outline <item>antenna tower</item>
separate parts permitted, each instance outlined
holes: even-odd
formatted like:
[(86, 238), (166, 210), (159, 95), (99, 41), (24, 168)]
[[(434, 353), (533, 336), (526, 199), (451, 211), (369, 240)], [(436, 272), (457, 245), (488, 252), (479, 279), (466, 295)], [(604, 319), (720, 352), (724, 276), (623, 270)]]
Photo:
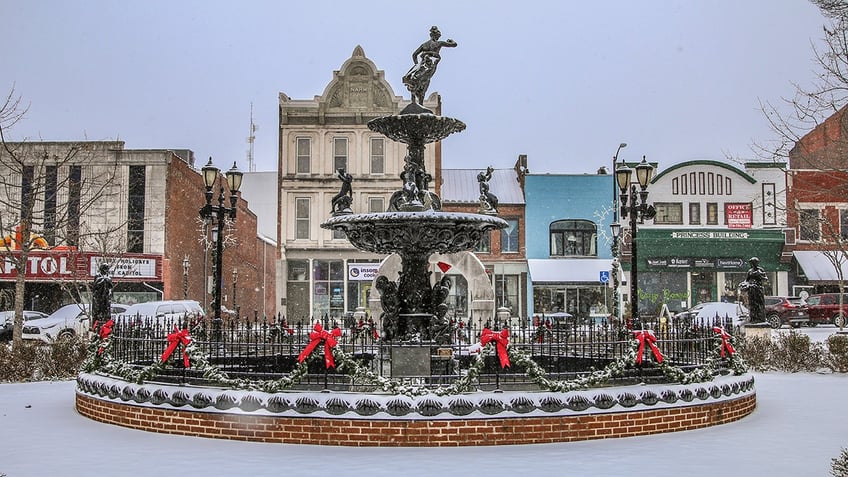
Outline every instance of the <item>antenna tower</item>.
[(248, 172), (255, 172), (254, 151), (255, 133), (258, 128), (253, 119), (253, 104), (251, 101), (250, 106), (250, 132), (247, 140), (249, 147), (247, 152)]

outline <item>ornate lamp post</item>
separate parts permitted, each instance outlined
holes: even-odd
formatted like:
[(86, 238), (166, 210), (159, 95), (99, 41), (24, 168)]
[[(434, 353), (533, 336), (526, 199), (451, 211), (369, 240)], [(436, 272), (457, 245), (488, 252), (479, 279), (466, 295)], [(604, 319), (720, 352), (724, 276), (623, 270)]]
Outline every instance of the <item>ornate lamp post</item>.
[(653, 167), (648, 163), (643, 155), (643, 160), (635, 167), (639, 190), (631, 181), (633, 171), (622, 160), (615, 172), (621, 200), (621, 215), (622, 219), (630, 217), (631, 251), (630, 295), (631, 305), (631, 319), (634, 325), (640, 324), (638, 305), (638, 282), (637, 219), (641, 224), (646, 220), (652, 220), (656, 214), (655, 208), (647, 203), (648, 192), (647, 187), (653, 175)]
[(190, 266), (189, 261), (187, 255), (185, 255), (182, 263), (183, 269), (183, 291), (184, 299), (188, 298), (187, 291), (188, 293), (188, 271)]
[(224, 205), (225, 200), (223, 183), (221, 186), (217, 205), (212, 204), (213, 193), (212, 189), (218, 177), (220, 170), (213, 165), (211, 156), (208, 163), (201, 169), (206, 189), (205, 195), (206, 203), (200, 210), (201, 217), (217, 223), (217, 232), (215, 240), (215, 248), (214, 287), (214, 295), (213, 308), (214, 312), (213, 325), (213, 335), (216, 340), (220, 339), (220, 335), (222, 323), (221, 314), (222, 278), (222, 261), (225, 219), (227, 214), (232, 221), (236, 216), (237, 195), (242, 183), (243, 173), (237, 169), (235, 161), (232, 168), (225, 173), (230, 195), (230, 208)]
[[(621, 230), (621, 226), (618, 220), (618, 188), (614, 177), (613, 184), (613, 221), (610, 225), (612, 236), (611, 254), (613, 259), (611, 269), (613, 293), (613, 303), (612, 314), (615, 321), (620, 324), (620, 318), (619, 271), (620, 263), (618, 258), (619, 246), (619, 238)], [(613, 161), (611, 173), (615, 174), (619, 151), (628, 145), (622, 141), (618, 147), (613, 157)]]

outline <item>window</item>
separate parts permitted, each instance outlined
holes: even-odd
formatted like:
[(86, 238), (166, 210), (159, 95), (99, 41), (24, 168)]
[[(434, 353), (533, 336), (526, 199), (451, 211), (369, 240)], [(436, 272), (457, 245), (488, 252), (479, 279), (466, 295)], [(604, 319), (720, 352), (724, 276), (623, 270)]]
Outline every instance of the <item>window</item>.
[(146, 175), (145, 166), (129, 166), (129, 176), (127, 214), (127, 251), (133, 253), (144, 253), (144, 227), (145, 205), (145, 195)]
[(34, 204), (34, 199), (32, 196), (34, 192), (33, 188), (34, 174), (34, 166), (24, 166), (22, 170), (21, 183), (21, 197), (20, 201), (21, 205), (21, 219), (27, 219), (32, 217), (33, 212), (32, 208)]
[(694, 225), (698, 225), (701, 223), (700, 208), (700, 203), (689, 203), (689, 224)]
[(301, 137), (296, 139), (296, 173), (301, 174), (307, 174), (311, 172), (311, 139), (307, 138)]
[(512, 316), (518, 313), (519, 295), (518, 291), (519, 279), (518, 275), (502, 275), (495, 274), (495, 305), (496, 309), (502, 307), (509, 308)]
[(682, 203), (674, 203), (658, 202), (653, 204), (656, 210), (656, 215), (654, 219), (654, 224), (683, 224), (682, 209)]
[(348, 145), (348, 138), (334, 138), (333, 144), (334, 158), (334, 170), (343, 169), (347, 171)]
[(58, 169), (56, 166), (47, 166), (45, 170), (44, 212), (44, 237), (49, 244), (55, 244), (56, 231), (57, 203)]
[(840, 215), (840, 235), (842, 240), (848, 240), (848, 209), (840, 209), (839, 213)]
[(801, 209), (799, 212), (799, 239), (803, 241), (818, 241), (820, 238), (820, 211), (817, 209)]
[(475, 249), (475, 252), (480, 253), (491, 253), (491, 231), (487, 231), (482, 233), (480, 241)]
[(508, 226), (507, 228), (501, 230), (501, 253), (517, 253), (519, 250), (519, 225), (518, 220), (507, 220)]
[(368, 203), (369, 207), (368, 209), (369, 213), (380, 213), (385, 212), (384, 199), (383, 197), (370, 197)]
[(70, 166), (69, 175), (69, 186), (67, 211), (68, 217), (68, 223), (66, 237), (66, 241), (68, 245), (78, 245), (79, 234), (81, 197), (82, 181), (82, 171), (81, 166)]
[(370, 170), (371, 174), (384, 174), (385, 170), (385, 143), (383, 138), (371, 138), (370, 145)]
[(707, 215), (706, 222), (707, 225), (718, 225), (718, 203), (706, 203), (706, 211)]
[(597, 256), (597, 226), (592, 222), (584, 220), (561, 220), (552, 223), (550, 226), (550, 252), (551, 256)]
[(312, 264), (313, 292), (313, 315), (320, 316), (327, 315), (337, 317), (342, 315), (344, 311), (344, 260), (314, 260)]
[(310, 198), (295, 198), (295, 239), (310, 239)]
[(347, 237), (346, 233), (342, 230), (336, 229), (334, 228), (332, 232), (332, 238), (335, 240), (343, 240), (347, 238)]

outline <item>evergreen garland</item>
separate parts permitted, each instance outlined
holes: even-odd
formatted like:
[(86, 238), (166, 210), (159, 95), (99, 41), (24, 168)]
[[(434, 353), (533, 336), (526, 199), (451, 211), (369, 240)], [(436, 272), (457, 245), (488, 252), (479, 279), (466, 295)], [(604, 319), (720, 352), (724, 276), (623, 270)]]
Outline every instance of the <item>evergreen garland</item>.
[[(362, 365), (338, 347), (331, 349), (338, 370), (350, 377), (352, 384), (369, 387), (393, 395), (419, 396), (429, 394), (444, 396), (474, 391), (487, 357), (495, 355), (495, 345), (493, 341), (482, 348), (465, 374), (451, 384), (434, 388), (417, 385), (410, 379), (391, 379), (377, 374)], [(633, 338), (624, 355), (609, 364), (601, 370), (592, 370), (569, 380), (553, 380), (548, 378), (544, 369), (527, 354), (507, 345), (507, 352), (511, 363), (524, 368), (529, 379), (541, 389), (554, 392), (565, 392), (602, 385), (635, 366), (639, 342)], [(188, 355), (192, 369), (202, 373), (203, 378), (219, 385), (242, 390), (253, 390), (274, 393), (286, 390), (299, 383), (307, 375), (309, 363), (322, 357), (319, 346), (303, 361), (298, 363), (289, 375), (273, 380), (232, 379), (218, 367), (210, 364), (207, 357), (193, 340), (184, 350)], [(104, 339), (95, 338), (89, 346), (89, 354), (82, 366), (85, 372), (98, 372), (140, 384), (151, 378), (167, 366), (173, 366), (174, 355), (164, 363), (158, 360), (146, 367), (134, 366), (115, 360), (111, 353), (111, 344), (108, 337)], [(745, 374), (748, 369), (743, 359), (735, 352), (722, 359), (720, 355), (722, 343), (718, 335), (710, 358), (705, 365), (688, 372), (670, 364), (665, 360), (661, 363), (652, 363), (672, 382), (687, 384), (712, 381), (717, 372), (717, 364), (722, 360), (732, 369), (734, 375)]]

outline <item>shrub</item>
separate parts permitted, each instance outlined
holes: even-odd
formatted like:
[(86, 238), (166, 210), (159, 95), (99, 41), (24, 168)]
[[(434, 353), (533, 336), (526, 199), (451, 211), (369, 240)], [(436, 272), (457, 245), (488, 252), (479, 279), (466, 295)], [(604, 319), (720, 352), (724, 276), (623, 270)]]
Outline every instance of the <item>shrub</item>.
[(805, 334), (791, 331), (785, 334), (780, 334), (775, 338), (771, 362), (775, 369), (789, 372), (810, 371), (814, 371), (821, 366), (823, 355), (823, 350), (821, 345), (817, 344), (811, 344), (810, 338)]
[(758, 371), (766, 371), (770, 369), (775, 369), (770, 364), (773, 345), (769, 339), (761, 337), (740, 337), (735, 340), (739, 352), (751, 369)]
[(58, 341), (52, 345), (47, 345), (43, 343), (24, 341), (20, 346), (13, 348), (10, 342), (0, 345), (0, 382), (15, 382), (39, 380), (64, 379), (76, 377), (87, 354), (87, 342), (84, 338), (75, 337)]
[(827, 349), (829, 353), (826, 357), (825, 364), (834, 371), (842, 373), (848, 372), (848, 335), (832, 335), (826, 340)]

